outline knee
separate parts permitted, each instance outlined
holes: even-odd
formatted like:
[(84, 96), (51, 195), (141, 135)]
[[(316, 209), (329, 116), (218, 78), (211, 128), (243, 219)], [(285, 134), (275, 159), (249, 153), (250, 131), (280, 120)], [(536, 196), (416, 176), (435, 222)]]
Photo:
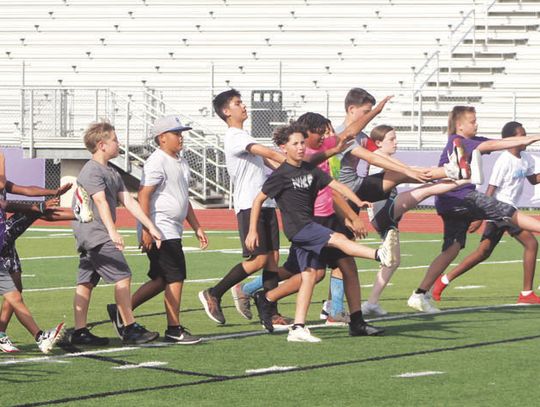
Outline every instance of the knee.
[(318, 283), (322, 281), (325, 277), (326, 273), (324, 269), (320, 269), (322, 270), (318, 270), (315, 272), (316, 276), (316, 283)]
[(492, 248), (490, 247), (488, 248), (481, 248), (478, 253), (479, 257), (481, 261), (484, 261), (490, 257), (492, 252)]

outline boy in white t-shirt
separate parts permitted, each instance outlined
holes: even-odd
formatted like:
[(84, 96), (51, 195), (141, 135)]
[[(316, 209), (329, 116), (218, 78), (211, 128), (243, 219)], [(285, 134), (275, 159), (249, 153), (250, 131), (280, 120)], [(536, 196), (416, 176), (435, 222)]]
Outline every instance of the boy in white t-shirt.
[[(433, 287), (433, 299), (439, 301), (442, 293), (449, 283), (475, 266), (489, 258), (492, 252), (499, 242), (505, 232), (507, 232), (524, 246), (523, 266), (524, 270), (523, 289), (519, 295), (517, 304), (540, 304), (540, 298), (533, 292), (533, 284), (538, 246), (535, 236), (530, 232), (522, 229), (508, 222), (496, 221), (487, 221), (479, 247), (469, 255), (456, 267), (449, 273), (438, 278)], [(535, 167), (533, 158), (523, 150), (527, 147), (523, 146), (505, 150), (495, 162), (488, 187), (485, 194), (516, 207), (526, 178), (533, 185), (540, 183), (540, 174), (534, 174)], [(513, 121), (505, 124), (502, 130), (502, 137), (526, 136), (526, 132), (521, 123)], [(483, 221), (476, 221), (469, 229), (470, 233), (476, 231)]]
[[(202, 249), (207, 247), (208, 239), (197, 218), (189, 200), (188, 192), (190, 171), (187, 161), (180, 155), (183, 145), (182, 132), (192, 128), (183, 125), (177, 116), (166, 116), (156, 120), (151, 132), (155, 142), (159, 147), (150, 156), (145, 163), (138, 196), (141, 209), (152, 221), (163, 237), (159, 249), (148, 230), (139, 223), (138, 228), (139, 239), (142, 250), (147, 253), (150, 263), (148, 275), (152, 279), (143, 285), (132, 295), (132, 308), (134, 309), (163, 291), (167, 323), (167, 328), (164, 334), (165, 341), (181, 344), (195, 344), (201, 342), (200, 338), (192, 335), (181, 325), (179, 316), (182, 290), (186, 274), (186, 265), (182, 245), (183, 224), (185, 219), (193, 229)], [(113, 305), (108, 305), (109, 314), (114, 317)]]

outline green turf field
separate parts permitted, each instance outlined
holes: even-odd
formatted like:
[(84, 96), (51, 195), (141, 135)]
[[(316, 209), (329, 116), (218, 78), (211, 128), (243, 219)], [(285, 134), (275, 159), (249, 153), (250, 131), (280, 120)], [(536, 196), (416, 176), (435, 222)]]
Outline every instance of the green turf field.
[[(406, 300), (423, 275), (427, 266), (440, 250), (440, 235), (402, 233), (402, 264), (384, 293), (381, 305), (391, 313), (375, 323), (388, 329), (384, 337), (350, 338), (346, 328), (315, 327), (311, 330), (324, 341), (318, 344), (288, 344), (284, 333), (264, 334), (258, 322), (243, 319), (236, 313), (230, 296), (224, 297), (223, 305), (228, 324), (219, 327), (207, 318), (197, 298), (198, 291), (209, 286), (240, 259), (237, 232), (212, 232), (210, 236), (210, 248), (207, 252), (187, 251), (188, 281), (184, 289), (182, 323), (194, 333), (205, 337), (204, 343), (194, 346), (156, 344), (142, 347), (123, 347), (106, 318), (105, 304), (113, 302), (112, 286), (99, 286), (94, 291), (89, 316), (95, 334), (109, 337), (113, 340), (108, 348), (55, 349), (49, 358), (41, 354), (28, 334), (15, 319), (7, 332), (22, 352), (16, 355), (0, 354), (2, 390), (0, 406), (58, 404), (84, 406), (102, 405), (125, 406), (131, 403), (144, 406), (282, 405), (305, 406), (352, 405), (381, 406), (501, 406), (534, 404), (539, 395), (535, 364), (540, 341), (540, 306), (501, 306), (516, 302), (522, 284), (521, 247), (506, 235), (488, 262), (455, 281), (445, 292), (439, 307), (445, 312), (435, 316), (419, 316), (406, 306)], [(23, 259), (25, 299), (40, 326), (46, 330), (64, 319), (68, 327), (73, 326), (72, 303), (78, 261), (70, 230), (33, 229), (18, 240), (18, 250)], [(162, 334), (165, 327), (162, 298), (157, 298), (135, 310), (138, 322)], [(147, 259), (136, 250), (135, 234), (126, 231), (127, 257), (133, 271), (133, 290), (146, 279)], [(376, 262), (358, 261), (363, 296), (367, 297), (376, 272)], [(329, 283), (326, 279), (318, 285), (309, 315), (310, 323), (319, 325), (320, 302), (326, 295)], [(280, 303), (281, 314), (294, 315), (294, 297)], [(189, 232), (184, 240), (184, 247), (196, 247), (196, 241)], [(479, 240), (475, 234), (469, 240), (469, 252)]]

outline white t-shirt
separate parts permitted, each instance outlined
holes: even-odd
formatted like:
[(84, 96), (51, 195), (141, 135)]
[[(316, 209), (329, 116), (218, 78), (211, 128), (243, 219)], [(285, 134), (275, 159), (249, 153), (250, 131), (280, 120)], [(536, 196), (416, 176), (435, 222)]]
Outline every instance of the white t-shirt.
[(508, 151), (504, 151), (495, 162), (489, 182), (489, 184), (497, 187), (495, 198), (500, 201), (516, 206), (523, 189), (523, 184), (526, 177), (534, 174), (535, 167), (533, 158), (527, 152), (521, 152), (521, 157), (519, 158), (513, 155)]
[[(246, 209), (250, 209), (256, 196), (261, 190), (267, 176), (264, 161), (262, 157), (252, 154), (247, 151), (248, 146), (254, 144), (258, 144), (257, 140), (250, 136), (245, 130), (237, 128), (230, 127), (225, 134), (224, 139), (224, 146), (227, 169), (233, 185), (234, 191), (233, 195), (234, 203), (234, 209), (236, 213)], [(273, 200), (266, 200), (262, 207), (275, 207), (276, 205)]]
[[(159, 148), (151, 154), (145, 163), (141, 180), (141, 186), (157, 186), (150, 200), (150, 218), (154, 223), (163, 236), (163, 240), (177, 239), (182, 237), (183, 229), (183, 223), (187, 215), (189, 200), (188, 190), (190, 171), (186, 160), (181, 157), (177, 159), (164, 152)], [(139, 236), (140, 238), (141, 225), (139, 224)]]

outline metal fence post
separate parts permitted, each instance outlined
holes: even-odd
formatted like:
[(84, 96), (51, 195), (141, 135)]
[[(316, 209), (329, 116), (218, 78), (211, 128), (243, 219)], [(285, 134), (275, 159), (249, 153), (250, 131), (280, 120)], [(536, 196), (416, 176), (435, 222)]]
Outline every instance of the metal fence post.
[(20, 128), (21, 138), (24, 139), (25, 135), (25, 89), (23, 88), (21, 89), (20, 108)]
[(130, 140), (129, 141), (130, 135), (130, 114), (131, 96), (133, 95), (128, 95), (128, 101), (126, 107), (126, 124), (125, 147), (124, 154), (125, 152), (124, 163), (124, 168), (126, 172), (130, 173), (131, 171), (130, 161), (129, 154), (130, 144), (129, 146)]
[(422, 131), (423, 111), (423, 95), (421, 91), (418, 96), (419, 97), (418, 108), (417, 132), (417, 138), (418, 136), (417, 144), (418, 142), (417, 147), (420, 149), (422, 146)]
[(206, 200), (207, 198), (207, 147), (206, 144), (203, 148), (203, 166), (202, 170), (203, 180), (203, 193), (202, 191), (203, 199)]
[(29, 158), (35, 158), (34, 145), (34, 92), (33, 88), (30, 92), (30, 135), (29, 154)]

